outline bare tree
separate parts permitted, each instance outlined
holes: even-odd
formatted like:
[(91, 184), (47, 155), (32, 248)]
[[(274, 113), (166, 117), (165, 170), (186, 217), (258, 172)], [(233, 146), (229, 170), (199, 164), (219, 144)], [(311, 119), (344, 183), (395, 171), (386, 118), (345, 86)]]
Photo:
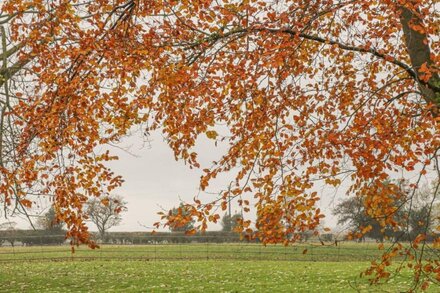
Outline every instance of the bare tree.
[(121, 213), (122, 212), (127, 210), (126, 205), (127, 204), (120, 195), (110, 195), (103, 198), (92, 198), (88, 201), (86, 210), (90, 220), (97, 226), (101, 239), (104, 240), (106, 231), (112, 227), (119, 225), (122, 220)]

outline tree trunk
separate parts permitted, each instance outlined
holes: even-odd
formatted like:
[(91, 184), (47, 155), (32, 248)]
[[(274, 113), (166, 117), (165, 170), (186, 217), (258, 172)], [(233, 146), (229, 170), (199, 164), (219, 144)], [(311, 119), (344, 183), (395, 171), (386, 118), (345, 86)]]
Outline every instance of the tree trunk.
[(410, 59), (412, 67), (418, 79), (419, 88), (427, 102), (433, 104), (434, 108), (432, 112), (436, 117), (439, 113), (440, 103), (440, 78), (437, 73), (433, 73), (429, 79), (424, 81), (423, 78), (424, 73), (419, 70), (425, 66), (432, 71), (433, 63), (431, 59), (431, 52), (429, 47), (427, 35), (424, 31), (423, 21), (420, 16), (420, 14), (406, 7), (401, 6), (401, 10), (400, 21), (402, 25), (406, 46)]

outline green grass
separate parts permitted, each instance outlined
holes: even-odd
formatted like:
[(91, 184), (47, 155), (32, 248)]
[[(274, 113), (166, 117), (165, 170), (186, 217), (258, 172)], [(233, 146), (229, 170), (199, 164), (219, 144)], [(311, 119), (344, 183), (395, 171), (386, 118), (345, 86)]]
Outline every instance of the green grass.
[[(368, 285), (368, 280), (359, 278), (359, 273), (369, 266), (369, 262), (365, 258), (373, 258), (379, 253), (375, 245), (347, 244), (341, 248), (304, 245), (287, 248), (276, 246), (263, 247), (258, 245), (210, 244), (130, 246), (104, 246), (99, 251), (80, 247), (72, 257), (68, 246), (48, 247), (0, 247), (0, 292), (357, 292), (403, 292), (411, 286), (411, 274), (407, 270), (393, 277), (385, 284), (373, 287)], [(438, 292), (438, 288), (431, 287), (430, 292)], [(302, 253), (305, 247), (309, 250), (307, 254)], [(339, 251), (339, 261), (334, 261)], [(341, 255), (348, 259), (341, 259)], [(49, 258), (59, 259), (54, 261)]]
[[(309, 245), (311, 244), (285, 247), (281, 245), (270, 245), (234, 243), (228, 244), (210, 244), (187, 244), (175, 245), (171, 244), (165, 245), (136, 245), (132, 246), (126, 245), (103, 245), (101, 249), (91, 250), (85, 247), (76, 248), (75, 253), (72, 254), (69, 246), (25, 247), (0, 247), (0, 261), (23, 259), (29, 260), (47, 258), (73, 258), (77, 259), (92, 258), (114, 258), (133, 259), (156, 260), (162, 259), (174, 260), (179, 259), (204, 260), (215, 259), (248, 260), (269, 260), (312, 261), (370, 261), (380, 256), (382, 252), (378, 250), (376, 244), (362, 244), (344, 243), (336, 247), (335, 246)], [(307, 249), (306, 253), (303, 252)]]
[(372, 288), (367, 285), (366, 280), (358, 280), (357, 275), (368, 263), (305, 262), (249, 261), (112, 261), (96, 260), (92, 261), (31, 262), (20, 262), (3, 264), (0, 273), (0, 292), (16, 292), (20, 291), (33, 292), (170, 292), (322, 292), (356, 292), (352, 285), (366, 292), (394, 292), (403, 290), (410, 285), (410, 275), (404, 275), (391, 280), (388, 284)]

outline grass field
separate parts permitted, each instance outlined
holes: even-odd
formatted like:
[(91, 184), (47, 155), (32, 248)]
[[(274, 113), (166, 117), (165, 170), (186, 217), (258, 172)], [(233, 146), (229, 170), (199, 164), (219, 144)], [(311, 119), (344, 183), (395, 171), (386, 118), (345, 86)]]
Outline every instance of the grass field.
[[(409, 272), (405, 272), (392, 278), (385, 284), (375, 287), (369, 287), (367, 279), (359, 279), (359, 273), (368, 266), (367, 257), (370, 261), (379, 254), (375, 245), (347, 244), (341, 247), (299, 246), (287, 248), (280, 246), (241, 245), (227, 244), (193, 244), (189, 245), (110, 246), (104, 246), (98, 250), (80, 248), (71, 256), (68, 246), (48, 247), (0, 247), (0, 292), (270, 292), (357, 292), (403, 292), (411, 286), (411, 276)], [(430, 292), (438, 292), (439, 288), (430, 287)], [(306, 255), (302, 253), (305, 248), (309, 249)]]

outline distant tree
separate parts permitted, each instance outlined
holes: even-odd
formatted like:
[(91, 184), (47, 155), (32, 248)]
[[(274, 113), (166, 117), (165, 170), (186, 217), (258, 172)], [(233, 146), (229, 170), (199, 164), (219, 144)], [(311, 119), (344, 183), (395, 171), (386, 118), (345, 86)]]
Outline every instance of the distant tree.
[(179, 218), (181, 220), (175, 221), (170, 221), (170, 223), (169, 228), (171, 232), (185, 232), (193, 230), (195, 221), (188, 210), (187, 210), (185, 205), (181, 204), (178, 208), (174, 208), (169, 212), (168, 217), (170, 219), (175, 219)]
[(413, 239), (419, 235), (422, 234), (426, 233), (427, 228), (428, 226), (428, 231), (431, 225), (432, 221), (431, 220), (430, 213), (429, 215), (430, 208), (428, 204), (425, 204), (420, 207), (412, 209), (414, 210), (409, 214), (409, 239)]
[(420, 187), (410, 203), (410, 210), (406, 211), (407, 217), (407, 235), (410, 241), (420, 235), (429, 236), (427, 235), (431, 232), (437, 233), (440, 229), (435, 231), (440, 224), (439, 220), (440, 212), (440, 203), (435, 201), (439, 193), (438, 189), (433, 186), (427, 185)]
[(54, 207), (52, 206), (44, 215), (37, 219), (36, 226), (39, 229), (49, 231), (51, 232), (51, 234), (58, 232), (62, 233), (64, 225), (64, 223), (58, 221), (56, 217), (56, 213)]
[(7, 230), (15, 230), (16, 228), (17, 223), (16, 222), (12, 222), (8, 221), (9, 222), (0, 223), (0, 231)]
[(126, 203), (121, 196), (117, 195), (112, 195), (101, 198), (93, 198), (89, 199), (86, 209), (90, 221), (94, 223), (97, 227), (101, 239), (104, 240), (105, 238), (106, 231), (111, 228), (120, 224), (122, 220), (121, 213), (122, 212), (127, 210)]
[[(358, 197), (351, 197), (346, 199), (339, 203), (333, 211), (334, 215), (338, 216), (338, 225), (348, 225), (351, 233), (352, 232), (364, 230), (365, 232), (360, 238), (360, 240), (365, 240), (365, 237), (369, 237), (380, 241), (384, 241), (384, 235), (389, 236), (388, 234), (382, 232), (383, 227), (381, 225), (378, 220), (370, 216), (366, 213), (364, 204), (362, 198)], [(386, 227), (387, 232), (391, 232)]]
[(231, 216), (230, 214), (225, 214), (223, 218), (221, 223), (222, 225), (222, 231), (229, 232), (233, 231), (234, 229), (238, 224), (238, 220), (242, 218), (243, 217), (239, 214), (235, 214)]
[(41, 231), (33, 231), (38, 233), (36, 234), (25, 234), (20, 240), (28, 245), (40, 244), (38, 245), (60, 244), (64, 242), (65, 238), (64, 222), (61, 222), (57, 219), (56, 212), (53, 206), (51, 206), (48, 211), (37, 220), (35, 227)]
[(388, 216), (392, 217), (396, 222), (401, 223), (401, 228), (397, 230), (380, 223), (383, 217), (376, 218), (367, 214), (364, 203), (362, 198), (358, 197), (350, 197), (339, 203), (333, 211), (333, 214), (338, 216), (338, 224), (344, 225), (347, 224), (351, 232), (355, 232), (364, 230), (363, 236), (359, 237), (363, 240), (368, 237), (378, 240), (382, 242), (385, 237), (392, 237), (407, 241), (413, 241), (419, 235), (428, 233), (435, 223), (435, 206), (433, 209), (429, 200), (430, 196), (430, 190), (426, 188), (421, 188), (416, 196), (414, 196), (412, 201), (407, 201), (405, 197), (401, 198), (399, 204), (395, 205), (400, 207), (396, 211)]
[(7, 221), (9, 222), (0, 223), (0, 236), (1, 234), (0, 241), (0, 245), (1, 245), (5, 242), (10, 242), (11, 246), (14, 246), (14, 244), (16, 240), (16, 238), (14, 237), (16, 233), (16, 227), (17, 223), (15, 222)]
[(440, 203), (438, 203), (434, 205), (432, 212), (432, 219), (433, 217), (432, 223), (432, 227), (431, 227), (434, 232), (440, 233)]

